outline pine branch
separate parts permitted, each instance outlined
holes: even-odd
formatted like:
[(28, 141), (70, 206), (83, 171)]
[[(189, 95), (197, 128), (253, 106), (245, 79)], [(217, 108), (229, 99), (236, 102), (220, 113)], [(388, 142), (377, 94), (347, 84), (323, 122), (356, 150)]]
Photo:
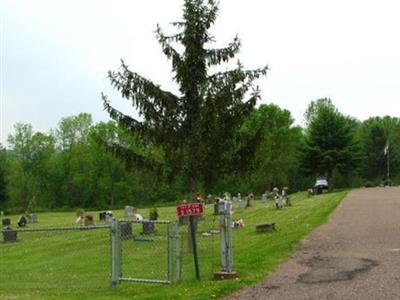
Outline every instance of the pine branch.
[(207, 78), (209, 88), (215, 87), (225, 86), (229, 84), (235, 84), (246, 81), (251, 82), (261, 77), (266, 75), (268, 70), (268, 66), (261, 68), (253, 70), (242, 70), (240, 63), (237, 69), (224, 72), (219, 72), (212, 75)]
[(234, 39), (227, 47), (219, 49), (214, 49), (206, 50), (206, 57), (208, 65), (209, 66), (215, 65), (219, 65), (222, 62), (228, 62), (232, 57), (233, 59), (238, 52), (239, 52), (241, 44), (239, 39), (236, 36)]
[(158, 86), (154, 84), (150, 81), (142, 77), (136, 73), (130, 71), (126, 65), (122, 61), (122, 71), (114, 72), (109, 72), (109, 77), (112, 84), (117, 90), (121, 92), (124, 98), (132, 100), (132, 104), (137, 107), (146, 120), (154, 119), (156, 121), (162, 120), (162, 116), (169, 116), (174, 115), (179, 117), (179, 109), (180, 105), (178, 97), (171, 93), (163, 90)]
[(157, 25), (156, 34), (158, 40), (162, 48), (163, 53), (167, 56), (168, 59), (172, 59), (172, 69), (178, 74), (181, 72), (184, 67), (183, 60), (180, 54), (171, 46), (170, 41), (175, 42), (182, 42), (183, 37), (184, 37), (183, 33), (179, 33), (175, 35), (169, 36), (164, 35), (159, 25)]
[(153, 134), (152, 130), (148, 127), (144, 126), (144, 124), (129, 116), (122, 113), (118, 110), (112, 107), (109, 102), (108, 98), (103, 94), (102, 93), (103, 104), (104, 108), (109, 114), (112, 119), (118, 122), (122, 127), (131, 132), (138, 134), (140, 136), (144, 136), (146, 133), (149, 137), (153, 135)]
[(108, 152), (113, 153), (117, 157), (121, 159), (125, 162), (125, 166), (129, 169), (135, 169), (139, 168), (146, 169), (150, 171), (155, 171), (159, 169), (162, 165), (161, 163), (147, 156), (139, 154), (134, 151), (133, 150), (115, 143), (111, 144), (104, 144), (101, 146), (105, 147)]

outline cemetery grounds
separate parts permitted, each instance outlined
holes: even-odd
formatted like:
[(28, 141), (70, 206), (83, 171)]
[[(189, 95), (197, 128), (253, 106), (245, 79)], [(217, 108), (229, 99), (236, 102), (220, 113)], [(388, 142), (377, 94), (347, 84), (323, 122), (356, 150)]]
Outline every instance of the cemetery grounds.
[[(311, 230), (325, 222), (329, 215), (346, 195), (348, 191), (341, 191), (307, 198), (306, 192), (291, 195), (292, 206), (276, 211), (274, 201), (253, 200), (250, 208), (241, 208), (235, 202), (233, 219), (243, 219), (246, 226), (233, 229), (233, 248), (235, 270), (240, 278), (223, 281), (212, 281), (213, 272), (220, 271), (219, 234), (208, 234), (219, 227), (218, 216), (213, 216), (213, 204), (206, 205), (204, 220), (199, 222), (197, 236), (201, 281), (196, 280), (192, 255), (187, 248), (186, 226), (182, 226), (181, 258), (182, 282), (169, 285), (123, 282), (113, 289), (110, 286), (110, 231), (107, 227), (94, 230), (71, 231), (18, 232), (18, 242), (7, 244), (0, 242), (0, 299), (206, 299), (219, 298), (241, 288), (258, 282), (277, 268), (278, 264), (286, 260), (299, 243)], [(167, 227), (156, 223), (157, 232), (150, 237), (140, 236), (141, 227), (133, 225), (133, 235), (140, 238), (123, 241), (122, 269), (125, 274), (147, 278), (165, 278), (167, 259), (165, 232)], [(49, 212), (38, 214), (39, 223), (29, 224), (29, 228), (75, 227), (75, 212)], [(176, 220), (175, 207), (158, 207), (161, 220)], [(276, 232), (256, 233), (255, 225), (276, 222)], [(149, 209), (139, 209), (138, 212), (144, 216), (149, 216)], [(113, 213), (118, 218), (123, 218), (123, 210), (118, 210)], [(11, 219), (14, 228), (19, 216), (13, 215)], [(105, 224), (98, 221), (98, 212), (92, 212), (98, 225)]]

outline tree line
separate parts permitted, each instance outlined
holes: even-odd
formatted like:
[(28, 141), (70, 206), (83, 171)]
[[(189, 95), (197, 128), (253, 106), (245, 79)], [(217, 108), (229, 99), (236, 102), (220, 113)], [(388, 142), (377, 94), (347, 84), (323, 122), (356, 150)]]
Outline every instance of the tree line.
[[(368, 186), (399, 181), (399, 119), (391, 117), (375, 117), (362, 122), (341, 113), (329, 99), (319, 99), (310, 103), (306, 110), (304, 127), (295, 126), (290, 112), (273, 104), (256, 106), (261, 94), (255, 83), (269, 72), (268, 66), (246, 70), (239, 60), (232, 70), (226, 64), (237, 57), (241, 47), (240, 39), (236, 36), (226, 47), (214, 48), (215, 37), (209, 32), (218, 15), (218, 3), (213, 0), (184, 0), (182, 19), (171, 24), (177, 32), (168, 35), (157, 25), (156, 36), (163, 53), (170, 62), (174, 81), (178, 88), (177, 94), (165, 90), (158, 84), (134, 71), (122, 60), (119, 70), (107, 73), (111, 84), (139, 113), (140, 119), (116, 109), (108, 97), (102, 93), (103, 105), (113, 121), (94, 124), (90, 115), (84, 113), (62, 119), (57, 128), (48, 133), (35, 132), (30, 124), (15, 124), (15, 131), (8, 139), (9, 148), (0, 150), (0, 207), (15, 210), (26, 209), (33, 205), (46, 209), (79, 207), (92, 208), (112, 208), (124, 205), (195, 199), (197, 194), (220, 194), (226, 191), (233, 193), (261, 193), (275, 186), (288, 186), (293, 192), (313, 185), (316, 176), (326, 176), (332, 187)], [(390, 155), (390, 171), (386, 164)]]
[[(164, 164), (165, 156), (162, 149), (144, 144), (113, 121), (94, 124), (89, 114), (81, 114), (61, 119), (57, 128), (46, 133), (35, 132), (30, 124), (15, 124), (13, 133), (8, 137), (8, 148), (2, 147), (0, 153), (0, 210), (21, 211), (33, 206), (37, 209), (67, 209), (80, 207), (101, 209), (121, 207), (127, 204), (148, 205), (157, 202), (173, 202), (189, 197), (186, 179), (181, 175), (170, 177), (170, 165)], [(341, 114), (329, 99), (320, 99), (310, 103), (305, 115), (306, 124), (304, 128), (295, 125), (290, 112), (273, 104), (259, 106), (252, 111), (237, 131), (238, 139), (223, 149), (225, 168), (212, 182), (199, 181), (198, 194), (220, 194), (226, 191), (244, 194), (251, 192), (259, 194), (276, 186), (289, 186), (292, 191), (303, 190), (313, 185), (316, 176), (321, 175), (327, 176), (330, 183), (337, 188), (368, 186), (383, 184), (400, 184), (400, 119), (392, 117), (372, 117), (362, 122)], [(110, 144), (116, 143), (130, 149), (131, 159), (123, 159)], [(142, 160), (135, 160), (135, 155), (159, 161), (158, 165), (148, 168)], [(390, 182), (387, 177), (387, 155), (383, 152), (389, 140)]]

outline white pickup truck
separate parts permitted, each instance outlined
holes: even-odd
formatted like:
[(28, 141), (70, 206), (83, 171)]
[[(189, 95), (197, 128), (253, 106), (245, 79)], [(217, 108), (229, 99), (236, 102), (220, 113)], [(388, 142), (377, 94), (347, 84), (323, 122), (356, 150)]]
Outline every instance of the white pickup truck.
[(314, 190), (315, 189), (317, 194), (321, 194), (323, 191), (324, 190), (328, 190), (328, 182), (326, 178), (324, 177), (318, 177), (314, 186)]

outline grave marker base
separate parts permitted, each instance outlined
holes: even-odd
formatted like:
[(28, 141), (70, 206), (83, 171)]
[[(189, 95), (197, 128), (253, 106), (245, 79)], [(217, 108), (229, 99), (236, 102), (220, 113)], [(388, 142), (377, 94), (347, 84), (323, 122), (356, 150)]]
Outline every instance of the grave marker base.
[(234, 279), (238, 277), (238, 276), (236, 272), (225, 272), (221, 271), (219, 272), (215, 272), (213, 278), (213, 280), (223, 280)]

